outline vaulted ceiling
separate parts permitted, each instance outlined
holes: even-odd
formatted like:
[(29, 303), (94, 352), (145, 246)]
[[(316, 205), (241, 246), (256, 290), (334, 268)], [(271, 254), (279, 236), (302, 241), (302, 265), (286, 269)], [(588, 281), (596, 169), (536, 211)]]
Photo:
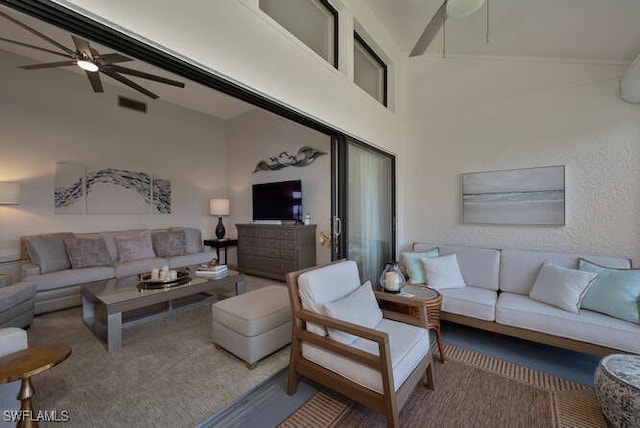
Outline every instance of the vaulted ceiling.
[[(488, 0), (476, 14), (458, 20), (448, 19), (446, 26), (446, 52), (451, 55), (474, 55), (561, 58), (576, 58), (594, 60), (630, 61), (640, 54), (640, 0)], [(367, 0), (367, 4), (387, 28), (403, 51), (408, 53), (433, 15), (444, 0)], [(426, 52), (434, 54), (442, 52), (442, 30)], [(487, 3), (489, 4), (490, 44), (485, 43)]]

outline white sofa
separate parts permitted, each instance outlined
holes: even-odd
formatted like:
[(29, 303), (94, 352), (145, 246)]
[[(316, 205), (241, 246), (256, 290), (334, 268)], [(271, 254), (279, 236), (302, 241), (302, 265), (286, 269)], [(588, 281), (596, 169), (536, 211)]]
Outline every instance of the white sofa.
[(604, 266), (627, 269), (631, 267), (631, 260), (624, 258), (541, 251), (497, 249), (459, 246), (427, 242), (415, 242), (412, 251), (423, 252), (438, 246), (441, 255), (456, 254), (462, 275), (467, 287), (439, 290), (443, 296), (441, 319), (483, 329), (591, 354), (602, 355), (618, 352), (640, 353), (640, 325), (614, 318), (604, 314), (583, 309), (576, 314), (530, 299), (529, 295), (543, 263), (548, 262), (559, 266), (577, 269), (580, 257)]
[[(28, 260), (22, 264), (22, 280), (35, 284), (36, 290), (34, 310), (35, 315), (81, 305), (81, 287), (87, 283), (135, 275), (150, 271), (152, 268), (167, 265), (172, 269), (195, 265), (208, 262), (215, 258), (215, 253), (205, 250), (199, 228), (178, 227), (166, 229), (144, 229), (93, 233), (59, 234), (54, 233), (22, 237), (22, 258)], [(103, 238), (111, 262), (106, 265), (76, 269), (66, 268), (42, 273), (42, 269), (28, 249), (27, 240), (31, 238), (61, 238), (70, 236), (83, 239)], [(184, 230), (185, 242), (185, 249), (184, 254), (167, 257), (151, 257), (126, 261), (121, 261), (116, 242), (116, 237), (129, 236), (149, 231), (152, 238), (162, 232)], [(63, 259), (67, 254), (58, 254), (65, 249), (63, 245), (62, 250), (47, 251), (48, 256)], [(154, 251), (158, 254), (154, 239)]]

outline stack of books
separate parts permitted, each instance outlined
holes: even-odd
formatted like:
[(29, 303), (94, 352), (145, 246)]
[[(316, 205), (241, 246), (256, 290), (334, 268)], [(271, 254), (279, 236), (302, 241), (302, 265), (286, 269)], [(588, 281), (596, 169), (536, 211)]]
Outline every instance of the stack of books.
[(199, 267), (196, 271), (196, 277), (217, 278), (221, 278), (227, 276), (228, 272), (228, 265), (218, 265), (213, 267), (204, 265)]

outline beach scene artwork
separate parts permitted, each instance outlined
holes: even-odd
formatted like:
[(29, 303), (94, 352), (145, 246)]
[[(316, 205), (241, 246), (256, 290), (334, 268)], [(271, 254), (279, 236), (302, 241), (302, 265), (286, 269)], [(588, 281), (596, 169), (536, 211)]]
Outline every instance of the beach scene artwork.
[(468, 173), (462, 174), (462, 222), (470, 224), (544, 225), (557, 226), (565, 225), (565, 166), (550, 166), (485, 172)]

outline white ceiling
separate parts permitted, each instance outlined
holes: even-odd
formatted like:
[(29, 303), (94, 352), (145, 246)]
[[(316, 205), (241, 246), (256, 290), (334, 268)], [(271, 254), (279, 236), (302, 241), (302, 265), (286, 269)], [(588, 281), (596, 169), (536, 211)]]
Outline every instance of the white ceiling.
[[(158, 75), (186, 83), (185, 88), (178, 88), (148, 80), (131, 76), (126, 77), (159, 96), (161, 100), (222, 119), (228, 119), (256, 108), (249, 104), (212, 89), (185, 79), (140, 61), (122, 62), (122, 66)], [(6, 13), (69, 48), (75, 50), (70, 34), (63, 30), (7, 8), (0, 6), (0, 10)], [(60, 49), (0, 16), (0, 37), (10, 39), (56, 51)], [(0, 40), (0, 49), (26, 57), (24, 65), (50, 62), (65, 61), (63, 57), (5, 42)], [(114, 87), (129, 88), (101, 73), (100, 76), (105, 87), (105, 93), (114, 90)], [(66, 70), (78, 75), (78, 79), (85, 79), (87, 90), (92, 90), (84, 71), (76, 66), (54, 68), (57, 70)], [(116, 51), (96, 43), (90, 42), (91, 46), (101, 53), (110, 53)], [(50, 73), (52, 69), (24, 70), (25, 73)], [(136, 92), (138, 101), (153, 102), (151, 98)], [(4, 65), (0, 64), (0, 74)], [(103, 95), (98, 92), (95, 96)]]
[[(486, 4), (475, 14), (465, 18), (446, 21), (446, 52), (451, 55), (508, 56), (553, 58), (574, 58), (594, 60), (630, 61), (640, 54), (640, 0), (489, 0), (490, 44), (485, 43), (486, 13)], [(395, 39), (401, 50), (408, 53), (443, 0), (366, 0), (369, 7), (388, 29)], [(426, 52), (435, 54), (442, 52), (442, 30)]]

